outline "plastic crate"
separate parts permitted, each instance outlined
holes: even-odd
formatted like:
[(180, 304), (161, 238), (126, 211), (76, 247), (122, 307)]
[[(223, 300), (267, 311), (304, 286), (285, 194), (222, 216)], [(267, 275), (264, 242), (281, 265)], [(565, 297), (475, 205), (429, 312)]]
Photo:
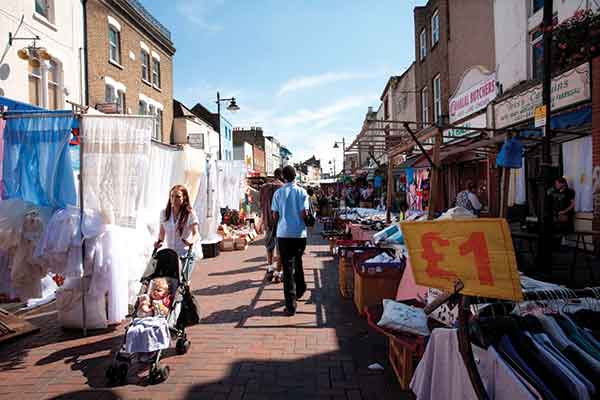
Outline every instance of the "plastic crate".
[(212, 258), (217, 257), (220, 253), (220, 242), (217, 242), (213, 243), (202, 243), (202, 246), (203, 258)]
[(386, 298), (395, 300), (397, 291), (404, 269), (395, 267), (382, 267), (380, 272), (369, 273), (361, 270), (363, 261), (375, 256), (383, 251), (390, 252), (390, 249), (369, 249), (361, 252), (353, 251), (354, 287), (354, 301), (359, 315), (364, 315), (364, 311), (365, 307), (381, 304), (382, 300)]
[[(387, 330), (378, 326), (377, 323), (381, 318), (384, 307), (380, 304), (365, 309), (369, 325), (378, 332), (388, 337), (388, 358), (400, 385), (403, 390), (409, 390), (409, 385), (415, 370), (424, 353), (426, 345), (426, 339), (425, 337), (409, 333), (401, 333)], [(410, 304), (422, 307), (422, 304)]]
[(354, 286), (354, 274), (352, 262), (352, 252), (356, 250), (361, 250), (368, 249), (369, 241), (341, 240), (336, 241), (337, 252), (339, 257), (338, 266), (338, 284), (341, 296), (347, 298), (352, 297)]

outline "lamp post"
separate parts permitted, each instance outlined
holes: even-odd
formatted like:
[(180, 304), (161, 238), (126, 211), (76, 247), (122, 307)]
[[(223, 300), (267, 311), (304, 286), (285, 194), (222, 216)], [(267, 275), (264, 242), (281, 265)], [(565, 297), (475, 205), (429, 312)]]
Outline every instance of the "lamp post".
[(240, 109), (236, 102), (235, 97), (220, 99), (220, 94), (217, 90), (217, 101), (216, 99), (217, 108), (218, 122), (217, 122), (219, 134), (219, 143), (218, 160), (222, 159), (221, 130), (220, 131), (221, 126), (221, 122), (220, 118), (221, 118), (220, 106), (221, 102), (230, 101), (229, 105), (227, 106), (227, 110), (234, 112)]
[(343, 164), (342, 169), (342, 173), (345, 173), (345, 150), (346, 152), (345, 145), (345, 138), (343, 137), (341, 142), (335, 141), (333, 147), (335, 149), (339, 148), (339, 144), (341, 143), (342, 144), (343, 156), (342, 162)]

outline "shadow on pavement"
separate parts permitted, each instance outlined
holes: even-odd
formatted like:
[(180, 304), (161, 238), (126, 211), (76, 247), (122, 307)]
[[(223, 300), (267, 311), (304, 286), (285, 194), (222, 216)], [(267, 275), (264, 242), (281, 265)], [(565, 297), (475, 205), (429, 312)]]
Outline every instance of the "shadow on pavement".
[[(240, 274), (248, 273), (252, 273), (261, 269), (259, 266), (255, 266), (251, 267), (248, 267), (235, 270), (226, 271), (209, 273), (208, 276), (224, 276)], [(257, 261), (259, 261), (264, 258), (259, 257)], [(248, 260), (244, 261), (248, 263)]]

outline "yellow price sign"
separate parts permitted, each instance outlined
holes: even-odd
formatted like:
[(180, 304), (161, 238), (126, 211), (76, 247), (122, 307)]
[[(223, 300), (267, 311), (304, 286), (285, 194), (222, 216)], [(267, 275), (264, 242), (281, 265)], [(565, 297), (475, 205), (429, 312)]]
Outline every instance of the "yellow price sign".
[(523, 297), (513, 244), (507, 222), (503, 219), (488, 218), (490, 219), (449, 220), (402, 223), (401, 227), (415, 278), (417, 284), (449, 291), (453, 291), (455, 279), (460, 279), (464, 284), (463, 294), (485, 297), (521, 301)]

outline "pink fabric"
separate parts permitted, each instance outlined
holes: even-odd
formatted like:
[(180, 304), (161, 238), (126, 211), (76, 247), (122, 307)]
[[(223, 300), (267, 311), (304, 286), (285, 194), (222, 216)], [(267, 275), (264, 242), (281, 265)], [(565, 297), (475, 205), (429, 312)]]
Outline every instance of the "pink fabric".
[(3, 133), (5, 125), (5, 120), (0, 118), (0, 200), (1, 198), (2, 200), (4, 191), (3, 186), (3, 178), (2, 180), (3, 172), (3, 168), (2, 170), (3, 162), (3, 145), (4, 147)]
[(372, 240), (375, 233), (375, 231), (369, 231), (364, 229), (358, 224), (350, 224), (350, 230), (352, 237), (353, 240)]
[(399, 283), (396, 299), (396, 301), (400, 301), (411, 300), (416, 299), (422, 302), (426, 302), (426, 296), (428, 288), (420, 285), (416, 284), (412, 269), (412, 266), (410, 262), (410, 258), (407, 257), (406, 264), (400, 284)]

